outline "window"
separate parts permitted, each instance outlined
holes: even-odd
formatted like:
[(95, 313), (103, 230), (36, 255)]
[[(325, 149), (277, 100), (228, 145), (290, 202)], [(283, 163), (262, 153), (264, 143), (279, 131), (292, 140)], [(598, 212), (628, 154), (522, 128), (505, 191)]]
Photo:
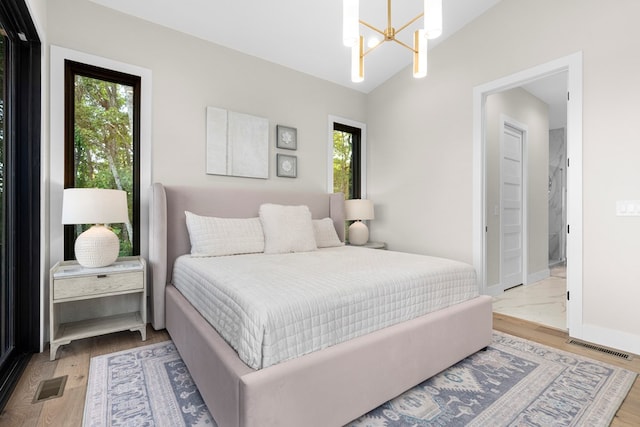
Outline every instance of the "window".
[(39, 349), (40, 296), (40, 152), (41, 44), (24, 0), (3, 0), (0, 4), (0, 343), (0, 411), (6, 403), (31, 355)]
[(333, 193), (341, 192), (345, 194), (345, 199), (354, 199), (361, 198), (362, 194), (361, 178), (362, 174), (362, 163), (361, 130), (360, 128), (334, 122), (333, 127)]
[[(103, 188), (125, 190), (128, 196), (129, 222), (125, 224), (111, 224), (112, 229), (120, 239), (120, 256), (136, 255), (140, 254), (140, 99), (141, 77), (78, 62), (65, 60), (65, 149), (64, 188)], [(76, 237), (91, 225), (65, 225), (64, 242), (65, 259), (74, 259), (74, 244)]]

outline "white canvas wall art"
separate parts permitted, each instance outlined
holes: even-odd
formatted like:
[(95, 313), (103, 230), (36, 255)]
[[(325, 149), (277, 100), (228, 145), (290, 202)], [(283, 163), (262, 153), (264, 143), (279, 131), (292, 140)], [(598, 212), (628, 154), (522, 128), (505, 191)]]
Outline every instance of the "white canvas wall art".
[(268, 179), (269, 124), (268, 119), (215, 107), (207, 107), (206, 174)]

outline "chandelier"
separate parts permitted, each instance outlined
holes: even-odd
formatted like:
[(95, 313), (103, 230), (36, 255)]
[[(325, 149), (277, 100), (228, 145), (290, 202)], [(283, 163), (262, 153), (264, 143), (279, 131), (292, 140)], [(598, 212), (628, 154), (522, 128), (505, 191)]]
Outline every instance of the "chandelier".
[[(364, 57), (370, 53), (385, 42), (392, 41), (413, 52), (413, 77), (420, 78), (427, 76), (427, 40), (439, 37), (442, 32), (442, 0), (424, 0), (424, 12), (418, 15), (397, 29), (392, 26), (391, 11), (391, 0), (387, 0), (387, 25), (386, 29), (380, 29), (364, 21), (359, 19), (359, 0), (343, 0), (343, 41), (345, 46), (351, 47), (351, 78), (353, 82), (360, 82), (364, 80)], [(413, 47), (395, 38), (399, 33), (424, 16), (424, 28), (415, 31), (413, 39)], [(360, 33), (360, 24), (383, 36), (382, 41), (372, 46), (367, 50), (364, 49), (364, 37)]]

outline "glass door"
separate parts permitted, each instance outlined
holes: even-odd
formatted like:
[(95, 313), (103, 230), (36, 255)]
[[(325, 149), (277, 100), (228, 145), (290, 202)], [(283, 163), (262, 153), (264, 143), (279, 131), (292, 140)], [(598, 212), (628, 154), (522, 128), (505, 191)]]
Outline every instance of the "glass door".
[(4, 360), (13, 343), (11, 335), (12, 328), (10, 324), (11, 318), (9, 311), (11, 306), (8, 302), (11, 300), (10, 289), (7, 285), (6, 266), (6, 250), (5, 237), (6, 233), (5, 208), (5, 181), (4, 177), (5, 173), (5, 140), (6, 128), (5, 124), (6, 86), (6, 58), (5, 54), (7, 41), (4, 29), (0, 28), (0, 361)]
[(15, 385), (33, 353), (38, 351), (40, 344), (40, 251), (40, 217), (41, 87), (41, 45), (26, 4), (24, 0), (1, 0), (0, 5), (0, 410), (5, 406)]

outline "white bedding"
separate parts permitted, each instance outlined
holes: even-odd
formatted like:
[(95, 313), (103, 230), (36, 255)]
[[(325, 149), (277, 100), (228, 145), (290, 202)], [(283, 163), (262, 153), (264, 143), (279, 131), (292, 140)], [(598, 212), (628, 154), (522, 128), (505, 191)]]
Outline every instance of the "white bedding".
[(447, 259), (349, 246), (290, 254), (253, 254), (205, 258), (198, 258), (185, 255), (177, 258), (173, 272), (173, 284), (233, 348), (248, 366), (259, 369), (357, 337), (365, 334), (478, 296), (475, 271), (471, 265)]

